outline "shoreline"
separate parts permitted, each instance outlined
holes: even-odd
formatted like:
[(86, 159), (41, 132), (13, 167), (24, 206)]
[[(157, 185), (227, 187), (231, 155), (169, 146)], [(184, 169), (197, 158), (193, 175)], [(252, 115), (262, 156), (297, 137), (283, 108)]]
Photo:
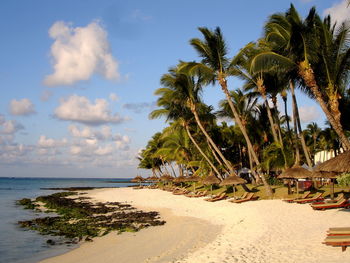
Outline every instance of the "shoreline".
[(329, 247), (322, 244), (328, 227), (336, 227), (349, 226), (350, 218), (350, 212), (341, 210), (313, 211), (309, 205), (291, 204), (276, 200), (265, 200), (236, 204), (225, 201), (213, 203), (203, 201), (202, 198), (188, 198), (184, 196), (176, 196), (166, 191), (146, 189), (134, 190), (130, 188), (119, 188), (117, 189), (100, 189), (89, 191), (87, 196), (99, 201), (116, 201), (129, 203), (136, 208), (146, 211), (152, 210), (160, 212), (161, 218), (168, 222), (163, 226), (151, 227), (136, 233), (124, 233), (120, 235), (110, 234), (104, 237), (97, 238), (91, 243), (83, 243), (80, 247), (60, 256), (40, 261), (43, 263), (96, 262), (97, 260), (105, 262), (185, 262), (189, 263), (220, 262), (320, 262), (326, 263), (350, 262), (350, 255), (347, 251), (342, 253), (340, 248)]

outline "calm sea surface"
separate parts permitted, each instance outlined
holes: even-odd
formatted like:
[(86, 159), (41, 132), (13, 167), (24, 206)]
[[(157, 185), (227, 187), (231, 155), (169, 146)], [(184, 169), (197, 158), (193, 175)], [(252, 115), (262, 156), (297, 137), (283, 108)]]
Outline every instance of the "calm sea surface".
[(130, 183), (107, 183), (110, 181), (116, 182), (125, 181), (125, 179), (100, 179), (52, 178), (12, 178), (0, 177), (0, 263), (33, 263), (43, 259), (64, 253), (73, 248), (74, 244), (70, 246), (64, 245), (48, 246), (45, 241), (51, 237), (40, 235), (33, 231), (21, 229), (17, 224), (17, 221), (30, 219), (35, 217), (44, 216), (46, 215), (38, 213), (31, 210), (26, 210), (21, 207), (16, 205), (15, 201), (22, 198), (34, 198), (41, 195), (46, 195), (59, 191), (45, 190), (40, 189), (43, 188), (84, 187), (123, 187), (131, 185)]

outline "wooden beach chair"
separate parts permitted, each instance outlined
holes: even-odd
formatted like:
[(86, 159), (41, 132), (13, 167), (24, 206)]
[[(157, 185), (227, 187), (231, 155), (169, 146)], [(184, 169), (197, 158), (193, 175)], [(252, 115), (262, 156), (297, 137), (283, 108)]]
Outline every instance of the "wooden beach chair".
[(329, 246), (337, 247), (341, 247), (343, 252), (345, 251), (348, 246), (350, 246), (350, 235), (342, 235), (340, 236), (327, 236), (323, 243)]
[(249, 192), (244, 192), (241, 197), (235, 198), (228, 200), (229, 202), (233, 202), (234, 200), (238, 200), (245, 199), (247, 197), (248, 193)]
[(310, 191), (308, 191), (304, 192), (304, 194), (299, 198), (288, 199), (284, 199), (281, 201), (292, 203), (292, 202), (296, 202), (298, 200), (304, 199), (308, 198), (311, 193)]
[(345, 194), (342, 193), (338, 194), (336, 198), (334, 200), (330, 200), (330, 199), (317, 202), (314, 202), (312, 203), (313, 205), (318, 204), (322, 204), (335, 203), (342, 199), (343, 197), (344, 199), (344, 195)]
[(337, 208), (350, 208), (350, 204), (348, 199), (343, 198), (338, 201), (339, 202), (334, 203), (322, 204), (312, 204), (311, 207), (315, 210), (323, 210)]
[(316, 193), (313, 197), (309, 198), (308, 198), (297, 200), (295, 202), (300, 204), (309, 203), (316, 201), (323, 200), (324, 198), (322, 197), (322, 193)]
[(180, 189), (176, 190), (172, 193), (175, 195), (182, 195), (190, 193), (190, 191), (186, 189)]
[(199, 191), (195, 193), (191, 193), (184, 196), (186, 196), (192, 198), (203, 197), (207, 195), (208, 193), (208, 191), (206, 190), (203, 192)]
[(227, 198), (226, 192), (224, 192), (220, 194), (210, 198), (204, 199), (206, 201), (210, 202), (214, 202), (222, 200)]
[(230, 202), (235, 203), (239, 203), (255, 200), (259, 199), (258, 198), (254, 193), (248, 193), (246, 197), (247, 198), (237, 200), (233, 200)]
[(330, 236), (339, 236), (350, 235), (350, 227), (336, 227), (334, 228), (329, 228), (328, 232), (327, 230), (327, 235)]

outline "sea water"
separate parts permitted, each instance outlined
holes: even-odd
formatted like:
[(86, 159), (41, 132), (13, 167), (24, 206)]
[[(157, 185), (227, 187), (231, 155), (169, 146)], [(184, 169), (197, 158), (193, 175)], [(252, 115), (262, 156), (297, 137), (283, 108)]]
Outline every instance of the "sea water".
[(0, 263), (32, 263), (37, 262), (43, 259), (64, 253), (78, 245), (49, 245), (45, 243), (50, 237), (41, 235), (34, 231), (23, 229), (16, 223), (21, 220), (28, 220), (37, 217), (47, 216), (32, 210), (27, 210), (20, 206), (16, 205), (16, 200), (24, 198), (35, 198), (41, 195), (48, 195), (58, 191), (41, 189), (44, 188), (56, 188), (79, 187), (125, 187), (131, 185), (130, 183), (122, 183), (129, 179), (107, 179), (61, 178), (14, 178), (0, 177)]

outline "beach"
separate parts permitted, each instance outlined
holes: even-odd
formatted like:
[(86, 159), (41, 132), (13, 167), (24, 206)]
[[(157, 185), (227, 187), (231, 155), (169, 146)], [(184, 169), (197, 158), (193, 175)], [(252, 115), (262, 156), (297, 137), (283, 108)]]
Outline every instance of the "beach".
[(167, 221), (166, 225), (147, 228), (135, 233), (124, 233), (120, 235), (112, 233), (100, 238), (95, 238), (93, 242), (83, 243), (80, 247), (65, 254), (42, 261), (42, 263), (99, 262), (182, 262), (194, 263), (199, 262), (302, 262), (350, 262), (350, 251), (341, 252), (341, 247), (330, 247), (322, 244), (328, 228), (349, 226), (350, 218), (349, 211), (339, 209), (323, 211), (315, 211), (307, 204), (292, 204), (283, 202), (279, 200), (264, 200), (235, 204), (225, 201), (212, 203), (204, 201), (203, 198), (188, 198), (184, 196), (176, 196), (168, 192), (156, 189), (144, 189), (136, 190), (129, 188), (119, 188), (117, 189), (99, 189), (88, 191), (88, 196), (97, 201), (120, 201), (129, 203), (135, 207), (147, 211), (159, 211), (162, 218)]

